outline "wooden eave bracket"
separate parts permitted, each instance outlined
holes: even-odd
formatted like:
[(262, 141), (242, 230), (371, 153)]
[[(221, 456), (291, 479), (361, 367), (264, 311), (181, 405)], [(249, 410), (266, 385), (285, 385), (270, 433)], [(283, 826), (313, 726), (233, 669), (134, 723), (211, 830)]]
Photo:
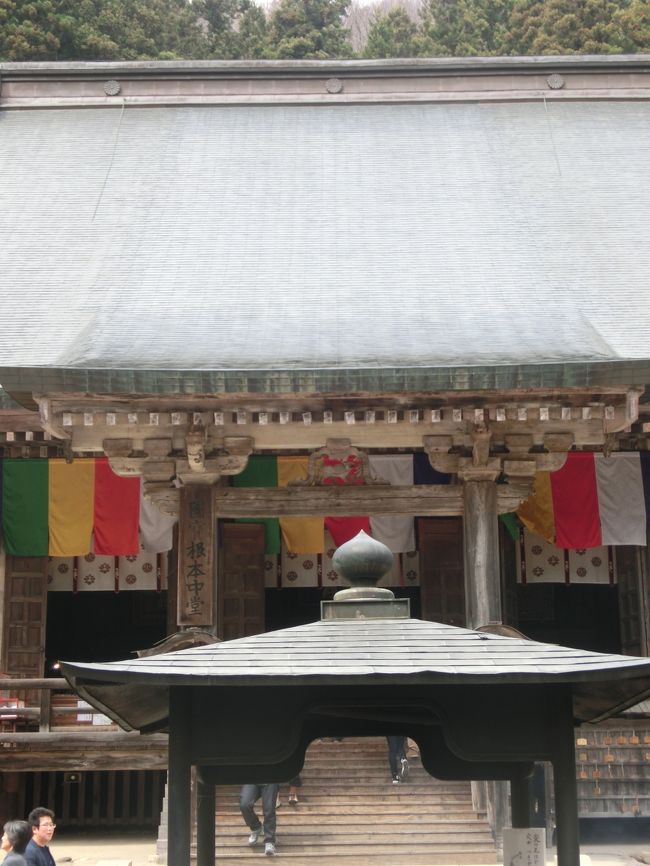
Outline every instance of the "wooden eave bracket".
[(180, 489), (166, 485), (162, 487), (158, 485), (154, 486), (150, 484), (145, 484), (145, 494), (146, 498), (156, 505), (159, 511), (163, 514), (174, 517), (178, 517), (180, 512)]
[[(456, 474), (463, 480), (493, 480), (503, 471), (508, 477), (533, 478), (537, 471), (556, 471), (564, 465), (567, 454), (575, 442), (575, 436), (571, 431), (544, 433), (542, 437), (543, 451), (535, 450), (537, 437), (532, 433), (506, 433), (503, 439), (504, 452), (500, 451), (501, 442), (493, 443), (489, 425), (481, 424), (474, 427), (466, 436), (471, 444), (471, 458), (467, 442), (460, 452), (455, 436), (446, 435), (423, 436), (423, 445), (433, 469), (448, 474)], [(452, 448), (458, 449), (454, 454)]]
[(172, 452), (172, 440), (167, 438), (158, 438), (145, 440), (144, 447), (144, 454), (134, 454), (134, 444), (131, 438), (109, 438), (102, 441), (102, 446), (112, 470), (121, 477), (136, 477), (145, 476), (157, 481), (171, 481), (175, 473), (175, 461), (160, 459)]
[(34, 394), (34, 399), (38, 406), (40, 423), (43, 430), (54, 438), (65, 441), (71, 441), (71, 434), (62, 427), (54, 422), (50, 399), (40, 395)]
[[(175, 457), (172, 438), (166, 437), (145, 438), (141, 454), (135, 451), (133, 438), (107, 438), (102, 441), (102, 447), (114, 472), (123, 477), (143, 477), (146, 482), (169, 483), (176, 477), (184, 484), (192, 483), (215, 484), (222, 475), (233, 475), (241, 473), (246, 467), (248, 459), (254, 448), (254, 440), (250, 437), (226, 437), (217, 441), (208, 439), (202, 426), (196, 425), (189, 430), (185, 438), (186, 456)], [(206, 445), (209, 440), (210, 447), (221, 448), (225, 453), (206, 458)]]

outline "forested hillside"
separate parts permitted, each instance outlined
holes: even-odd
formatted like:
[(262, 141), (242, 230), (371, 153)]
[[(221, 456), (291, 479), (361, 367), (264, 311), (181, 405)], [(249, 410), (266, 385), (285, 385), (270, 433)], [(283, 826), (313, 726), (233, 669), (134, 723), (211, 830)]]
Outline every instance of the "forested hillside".
[(247, 0), (39, 0), (0, 0), (0, 61), (187, 59), (387, 58), (391, 57), (608, 53), (633, 53), (650, 51), (650, 0), (409, 0), (380, 0), (366, 5), (352, 0), (276, 0), (266, 7)]

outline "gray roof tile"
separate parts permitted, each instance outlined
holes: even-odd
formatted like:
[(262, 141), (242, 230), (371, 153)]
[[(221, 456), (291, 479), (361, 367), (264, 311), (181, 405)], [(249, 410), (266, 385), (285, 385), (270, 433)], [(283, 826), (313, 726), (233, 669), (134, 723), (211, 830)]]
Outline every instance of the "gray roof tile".
[(98, 675), (102, 678), (122, 682), (148, 682), (153, 675), (162, 683), (211, 684), (231, 684), (235, 677), (245, 683), (267, 679), (275, 682), (304, 677), (325, 680), (342, 676), (362, 677), (368, 675), (405, 676), (420, 675), (430, 682), (443, 681), (450, 676), (473, 678), (490, 677), (504, 682), (531, 678), (536, 682), (561, 680), (574, 681), (587, 674), (596, 678), (614, 668), (624, 676), (627, 668), (637, 675), (650, 676), (650, 659), (599, 653), (480, 632), (411, 619), (407, 620), (349, 621), (325, 621), (245, 638), (126, 661), (91, 664), (64, 663), (66, 675), (83, 678)]
[(650, 104), (641, 101), (548, 103), (186, 107), (24, 110), (0, 112), (0, 289), (2, 293), (0, 366), (212, 370), (470, 365), (637, 359), (648, 357), (650, 247), (645, 239), (650, 217)]
[[(601, 718), (638, 702), (650, 694), (650, 659), (604, 654), (490, 634), (429, 622), (411, 619), (401, 620), (320, 622), (230, 641), (130, 660), (102, 664), (61, 662), (62, 672), (79, 694), (128, 729), (159, 729), (167, 724), (169, 686), (289, 687), (386, 685), (392, 689), (401, 685), (572, 684), (575, 717), (582, 722)], [(131, 686), (126, 706), (123, 697), (124, 686)]]

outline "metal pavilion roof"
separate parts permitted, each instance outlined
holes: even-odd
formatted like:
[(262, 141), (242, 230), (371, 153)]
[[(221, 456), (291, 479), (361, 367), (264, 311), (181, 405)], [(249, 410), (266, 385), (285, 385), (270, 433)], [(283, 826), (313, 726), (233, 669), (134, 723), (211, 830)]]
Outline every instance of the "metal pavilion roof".
[[(385, 684), (394, 686), (419, 684), (438, 685), (572, 683), (575, 718), (580, 721), (592, 721), (638, 702), (650, 693), (650, 659), (597, 653), (413, 619), (364, 621), (324, 621), (235, 640), (138, 659), (100, 664), (61, 663), (61, 669), (73, 688), (128, 728), (154, 727), (165, 722), (169, 686), (232, 686), (251, 687)], [(135, 687), (126, 694), (123, 686)]]

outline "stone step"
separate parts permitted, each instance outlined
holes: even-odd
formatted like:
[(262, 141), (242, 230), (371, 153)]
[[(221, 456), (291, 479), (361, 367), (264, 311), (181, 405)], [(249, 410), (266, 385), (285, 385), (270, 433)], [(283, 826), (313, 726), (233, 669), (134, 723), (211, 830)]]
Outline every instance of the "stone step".
[[(310, 786), (316, 788), (328, 788), (332, 785), (345, 788), (350, 786), (351, 781), (356, 786), (373, 786), (391, 783), (391, 775), (388, 767), (372, 774), (361, 770), (344, 774), (337, 768), (321, 775), (315, 775), (309, 768), (301, 773), (301, 777), (307, 771)], [(470, 785), (466, 783), (446, 783), (435, 780), (422, 771), (421, 773), (410, 772), (407, 777), (407, 783), (416, 786), (425, 786), (432, 791), (457, 795), (466, 795), (470, 790)], [(288, 782), (280, 782), (281, 789), (288, 788)], [(303, 777), (303, 787), (307, 787), (307, 780)], [(227, 792), (230, 788), (223, 788), (222, 792)]]
[[(491, 837), (486, 824), (477, 821), (473, 824), (457, 822), (447, 825), (442, 823), (436, 824), (406, 821), (403, 827), (396, 822), (384, 823), (382, 815), (382, 822), (327, 824), (321, 824), (312, 820), (308, 823), (298, 824), (284, 822), (278, 825), (278, 834), (291, 839), (309, 837), (331, 838), (343, 836), (355, 838), (361, 835), (372, 838), (385, 836), (393, 838), (404, 836), (408, 838), (417, 837), (418, 841), (424, 837), (457, 839), (461, 836), (473, 839), (481, 837)], [(218, 839), (224, 839), (233, 836), (240, 838), (249, 832), (242, 819), (238, 823), (218, 824), (216, 830)]]
[[(479, 816), (470, 810), (466, 812), (430, 811), (423, 807), (408, 806), (407, 808), (397, 806), (391, 809), (382, 809), (381, 818), (382, 822), (397, 823), (406, 820), (412, 824), (422, 824), (434, 826), (466, 826), (475, 823), (481, 825), (485, 822)], [(368, 808), (358, 806), (353, 813), (348, 807), (343, 811), (341, 807), (332, 806), (326, 811), (318, 809), (306, 811), (300, 806), (290, 812), (278, 811), (278, 820), (290, 826), (316, 822), (320, 825), (342, 826), (346, 818), (349, 820), (353, 816), (368, 816)], [(217, 827), (241, 824), (242, 818), (239, 809), (228, 811), (220, 811), (215, 822)]]
[[(310, 766), (309, 773), (311, 782), (315, 785), (325, 785), (333, 782), (348, 783), (352, 777), (358, 784), (376, 784), (390, 779), (391, 775), (389, 765), (377, 769), (362, 767), (353, 774), (342, 775), (339, 767), (334, 767), (315, 772)], [(408, 778), (414, 782), (431, 786), (441, 790), (446, 790), (454, 792), (467, 790), (470, 786), (465, 782), (441, 782), (433, 779), (423, 770), (418, 771), (411, 768)], [(280, 785), (287, 785), (286, 781), (281, 781)]]
[[(277, 837), (277, 844), (285, 851), (299, 851), (312, 853), (319, 851), (349, 850), (376, 846), (381, 849), (412, 851), (436, 849), (440, 847), (449, 847), (467, 849), (486, 850), (491, 842), (491, 836), (485, 832), (478, 834), (474, 837), (469, 834), (460, 834), (456, 837), (445, 834), (422, 833), (420, 838), (414, 841), (413, 834), (377, 834), (369, 833), (347, 834), (339, 836), (324, 836), (317, 833), (302, 835), (280, 832)], [(217, 852), (238, 851), (247, 846), (247, 834), (232, 834), (221, 838), (217, 847)]]
[[(431, 866), (455, 864), (490, 864), (498, 863), (496, 853), (481, 847), (472, 848), (466, 845), (461, 848), (450, 846), (417, 851), (375, 844), (333, 851), (311, 847), (308, 852), (287, 849), (280, 843), (277, 847), (277, 854), (295, 866), (324, 866), (324, 864), (347, 863), (351, 866), (363, 866), (363, 864), (390, 864), (390, 866)], [(259, 846), (254, 849), (222, 851), (217, 851), (217, 863), (237, 862), (245, 866), (260, 862), (260, 857), (266, 860), (263, 856), (263, 846)]]
[[(350, 739), (341, 743), (317, 742), (309, 747), (301, 777), (304, 785), (298, 791), (299, 805), (289, 806), (287, 784), (281, 785), (281, 804), (278, 808), (277, 853), (293, 866), (403, 866), (459, 866), (496, 863), (496, 851), (487, 821), (472, 809), (470, 783), (435, 780), (425, 772), (417, 755), (409, 756), (410, 773), (406, 783), (394, 786), (390, 780), (385, 738)], [(262, 843), (250, 849), (247, 842), (249, 832), (239, 812), (239, 786), (217, 787), (216, 826), (216, 863), (250, 866), (264, 856)], [(257, 802), (257, 814), (262, 815), (261, 802)]]
[[(431, 813), (458, 813), (475, 815), (468, 795), (466, 799), (453, 800), (433, 798), (426, 794), (421, 796), (415, 795), (408, 790), (408, 786), (387, 786), (383, 791), (369, 792), (367, 796), (349, 792), (344, 796), (329, 794), (316, 795), (312, 793), (301, 795), (297, 805), (290, 805), (285, 797), (281, 798), (280, 804), (277, 808), (278, 813), (309, 812), (321, 811), (345, 814), (352, 810), (356, 813), (368, 812), (368, 804), (372, 803), (374, 808), (393, 810), (403, 810), (408, 803), (416, 811), (422, 808)], [(239, 813), (239, 798), (234, 797), (226, 801), (217, 801), (216, 814)], [(261, 809), (261, 801), (256, 809)]]
[[(288, 852), (278, 849), (278, 855), (293, 866), (345, 866), (448, 866), (453, 863), (457, 866), (475, 866), (475, 864), (490, 866), (497, 863), (496, 853), (490, 851), (444, 850), (411, 853), (407, 852), (385, 852), (372, 845), (367, 851), (340, 851), (334, 854), (319, 852), (310, 857), (296, 852)], [(264, 861), (272, 859), (263, 857), (262, 850), (255, 852), (246, 852), (225, 854), (219, 853), (218, 866), (225, 864), (237, 864), (237, 866), (259, 866), (261, 856)]]
[[(320, 792), (334, 788), (346, 790), (353, 788), (380, 788), (391, 783), (391, 775), (388, 767), (373, 772), (365, 769), (355, 769), (354, 773), (342, 773), (340, 768), (334, 768), (321, 774), (315, 774), (310, 766), (301, 773), (304, 789), (315, 790)], [(446, 794), (457, 797), (469, 795), (471, 788), (467, 782), (455, 783), (441, 782), (432, 778), (424, 770), (414, 771), (412, 768), (404, 783), (414, 788), (425, 788), (433, 793)], [(228, 796), (236, 789), (229, 787), (219, 788), (217, 792), (218, 797)], [(282, 782), (280, 786), (281, 793), (288, 791), (288, 783)], [(308, 778), (304, 777), (307, 772)]]
[[(470, 794), (439, 792), (427, 786), (421, 786), (409, 784), (393, 785), (389, 782), (373, 785), (357, 785), (352, 781), (348, 781), (346, 786), (334, 786), (326, 788), (315, 789), (311, 786), (305, 786), (298, 795), (300, 802), (311, 803), (336, 800), (343, 803), (373, 797), (379, 799), (394, 798), (429, 798), (445, 804), (464, 803), (469, 802)], [(229, 804), (238, 802), (239, 792), (228, 797), (217, 797), (217, 803)], [(288, 797), (285, 791), (281, 791), (280, 798), (283, 806), (288, 805)]]
[[(276, 845), (278, 853), (284, 856), (291, 853), (313, 858), (312, 863), (316, 862), (320, 863), (320, 857), (324, 855), (335, 855), (344, 852), (349, 855), (355, 852), (359, 854), (369, 853), (374, 850), (385, 856), (391, 854), (395, 856), (436, 853), (442, 850), (452, 852), (473, 853), (475, 857), (480, 854), (482, 858), (489, 855), (485, 844), (462, 841), (458, 843), (450, 842), (443, 842), (434, 847), (430, 844), (424, 844), (420, 846), (407, 845), (403, 842), (393, 844), (384, 840), (371, 839), (364, 841), (350, 842), (343, 846), (339, 843), (335, 844), (319, 843), (315, 842), (292, 845), (279, 838)], [(259, 845), (251, 852), (249, 845), (238, 845), (216, 847), (216, 857), (218, 862), (220, 857), (244, 852), (258, 856), (263, 853), (264, 845)]]
[[(390, 768), (387, 766), (375, 771), (362, 769), (354, 773), (342, 774), (338, 767), (319, 774), (314, 773), (309, 767), (309, 778), (311, 786), (347, 785), (352, 781), (360, 785), (375, 785), (390, 782), (391, 778)], [(441, 792), (464, 793), (471, 789), (467, 783), (448, 783), (436, 781), (423, 771), (417, 772), (411, 770), (407, 777), (410, 784), (424, 785)], [(285, 781), (280, 782), (281, 787), (289, 786)]]
[[(364, 791), (357, 790), (350, 782), (350, 788), (342, 795), (328, 790), (321, 793), (308, 792), (299, 796), (300, 801), (299, 806), (306, 805), (317, 806), (335, 803), (340, 806), (362, 804), (373, 801), (378, 803), (403, 802), (412, 802), (434, 797), (439, 805), (453, 809), (467, 805), (470, 809), (469, 792), (465, 797), (445, 795), (436, 795), (426, 790), (421, 792), (409, 785), (396, 786), (386, 785)], [(229, 800), (217, 800), (217, 809), (237, 807), (239, 799), (234, 797)], [(282, 802), (281, 808), (292, 808), (285, 797), (281, 796)]]
[[(318, 790), (329, 789), (333, 787), (344, 789), (349, 789), (351, 781), (355, 787), (364, 788), (381, 786), (390, 784), (392, 780), (388, 768), (374, 774), (366, 773), (360, 773), (354, 776), (341, 776), (338, 770), (319, 776), (314, 776), (310, 771), (309, 776), (309, 786)], [(426, 775), (418, 775), (410, 773), (407, 777), (406, 783), (413, 787), (425, 787), (433, 792), (458, 796), (466, 796), (470, 789), (469, 785), (465, 786), (446, 784), (439, 784)], [(281, 790), (288, 788), (287, 783), (280, 783)], [(303, 788), (308, 783), (303, 778)]]
[[(311, 856), (278, 850), (278, 856), (283, 857), (281, 862), (289, 863), (293, 866), (354, 866), (448, 866), (452, 864), (456, 866), (488, 866), (497, 863), (496, 855), (478, 851), (433, 851), (427, 854), (398, 852), (392, 851), (385, 854), (373, 848), (366, 852), (352, 851), (333, 854), (324, 854), (320, 852)], [(254, 853), (219, 855), (218, 864), (227, 863), (235, 863), (239, 866), (259, 866), (261, 859), (267, 861), (261, 850)]]

